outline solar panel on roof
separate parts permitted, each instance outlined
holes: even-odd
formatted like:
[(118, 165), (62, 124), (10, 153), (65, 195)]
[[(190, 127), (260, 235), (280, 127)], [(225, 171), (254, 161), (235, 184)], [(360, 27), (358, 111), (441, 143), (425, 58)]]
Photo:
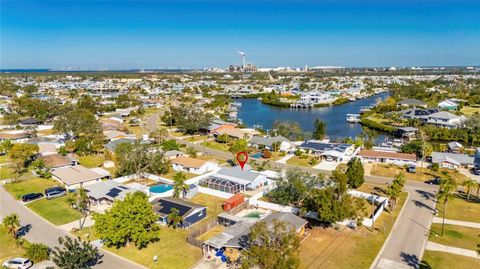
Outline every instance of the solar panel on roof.
[(160, 207), (158, 211), (160, 213), (167, 215), (170, 213), (172, 208), (176, 208), (179, 212), (180, 217), (181, 216), (184, 216), (187, 212), (191, 210), (191, 207), (186, 206), (182, 205), (169, 201), (164, 200), (160, 200)]
[(119, 186), (117, 187), (125, 190), (126, 190), (129, 189), (124, 186)]
[(118, 192), (114, 192), (110, 191), (105, 194), (108, 196), (114, 198), (118, 196), (120, 194)]

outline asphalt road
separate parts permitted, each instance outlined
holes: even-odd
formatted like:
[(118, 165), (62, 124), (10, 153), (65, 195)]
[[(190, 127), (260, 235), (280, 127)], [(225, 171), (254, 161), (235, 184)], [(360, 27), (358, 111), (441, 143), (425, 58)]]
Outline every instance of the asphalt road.
[[(2, 218), (7, 215), (15, 212), (20, 218), (22, 227), (32, 226), (31, 227), (26, 234), (25, 237), (29, 242), (43, 243), (52, 248), (59, 245), (58, 242), (58, 238), (69, 234), (38, 216), (27, 208), (20, 202), (16, 200), (0, 185), (0, 217)], [(135, 269), (143, 267), (124, 259), (104, 251), (100, 249), (100, 254), (103, 255), (102, 264), (98, 264), (94, 267), (101, 269), (122, 268)]]

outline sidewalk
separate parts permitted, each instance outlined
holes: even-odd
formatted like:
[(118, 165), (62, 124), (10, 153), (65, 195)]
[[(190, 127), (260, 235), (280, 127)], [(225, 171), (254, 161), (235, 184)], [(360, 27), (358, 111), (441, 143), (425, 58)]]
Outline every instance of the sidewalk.
[[(461, 226), (473, 228), (479, 228), (480, 230), (480, 223), (474, 222), (461, 221), (448, 219), (445, 219), (445, 224), (448, 224)], [(443, 221), (443, 219), (438, 217), (434, 217), (433, 219), (433, 223), (442, 223)]]
[(286, 161), (293, 157), (295, 155), (293, 154), (288, 154), (275, 162), (280, 163), (286, 164)]
[(473, 250), (469, 250), (461, 248), (454, 247), (443, 245), (429, 241), (428, 241), (426, 246), (426, 250), (435, 251), (445, 252), (453, 254), (459, 255), (480, 259), (480, 257), (477, 253), (477, 252)]
[[(74, 228), (79, 228), (79, 220), (74, 220), (76, 221), (59, 226), (58, 227), (63, 230), (69, 232)], [(94, 222), (90, 215), (86, 219), (84, 224), (83, 227), (89, 227), (94, 225)]]

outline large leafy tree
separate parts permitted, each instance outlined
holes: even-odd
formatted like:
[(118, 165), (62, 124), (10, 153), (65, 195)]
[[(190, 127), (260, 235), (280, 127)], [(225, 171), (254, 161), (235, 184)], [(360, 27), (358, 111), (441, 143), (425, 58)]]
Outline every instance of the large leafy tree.
[(150, 133), (150, 137), (154, 140), (156, 144), (161, 144), (165, 141), (168, 136), (168, 130), (164, 128), (159, 128), (154, 131)]
[(446, 177), (442, 179), (440, 186), (439, 192), (437, 193), (437, 197), (438, 201), (443, 201), (444, 208), (442, 226), (442, 230), (441, 235), (443, 236), (444, 229), (444, 225), (447, 212), (447, 202), (454, 198), (454, 193), (456, 192), (457, 188), (457, 182), (452, 177), (448, 176), (446, 176)]
[(36, 153), (38, 153), (39, 149), (38, 145), (32, 144), (14, 144), (9, 151), (9, 156), (12, 161), (12, 166), (15, 173), (15, 179), (18, 179), (21, 173), (25, 170), (25, 166), (27, 166), (29, 161), (31, 161)]
[(182, 195), (183, 198), (185, 198), (185, 196), (189, 189), (189, 185), (185, 183), (186, 179), (185, 175), (183, 173), (179, 172), (175, 174), (173, 178), (174, 182), (173, 187), (173, 196), (174, 198), (178, 198)]
[(314, 125), (313, 139), (320, 140), (324, 139), (326, 135), (326, 123), (318, 119), (316, 119)]
[(49, 100), (42, 100), (25, 96), (13, 98), (10, 106), (11, 112), (6, 114), (5, 119), (7, 122), (14, 123), (21, 119), (30, 117), (34, 118), (43, 122), (53, 118), (58, 115), (61, 115), (65, 107), (59, 106), (57, 102)]
[(127, 195), (123, 201), (117, 200), (111, 209), (106, 211), (105, 214), (92, 214), (95, 221), (95, 228), (100, 238), (104, 240), (106, 245), (119, 247), (133, 242), (139, 248), (145, 247), (152, 241), (158, 238), (159, 227), (157, 223), (158, 217), (153, 210), (152, 205), (148, 202), (148, 198), (142, 191)]
[[(476, 112), (471, 117), (467, 118), (465, 124), (466, 127), (470, 132), (471, 139), (472, 147), (475, 141), (475, 137), (478, 137), (478, 134), (480, 134), (480, 113)], [(476, 134), (477, 136), (474, 135)]]
[(354, 158), (348, 163), (348, 167), (346, 171), (347, 179), (348, 177), (348, 182), (349, 186), (353, 188), (357, 188), (361, 186), (364, 182), (364, 168), (362, 163), (360, 159), (358, 158)]
[(140, 179), (143, 173), (164, 174), (168, 172), (169, 166), (169, 161), (164, 156), (162, 152), (157, 148), (152, 147), (138, 140), (134, 143), (123, 143), (117, 146), (115, 150), (115, 157), (118, 165), (117, 174), (120, 176), (132, 174), (136, 174), (136, 178)]
[(229, 149), (227, 150), (232, 153), (234, 157), (240, 152), (246, 152), (248, 148), (248, 144), (246, 139), (237, 139), (231, 143)]
[(304, 137), (303, 131), (298, 122), (292, 121), (274, 121), (273, 126), (273, 134), (276, 135), (280, 135), (294, 141), (298, 140), (302, 140)]
[(203, 111), (192, 105), (187, 105), (179, 107), (171, 107), (169, 117), (171, 118), (165, 118), (166, 121), (174, 122), (178, 127), (183, 132), (191, 134), (196, 133), (201, 129), (208, 127), (211, 121), (211, 118), (209, 114)]
[(3, 218), (2, 223), (6, 228), (8, 232), (12, 237), (16, 238), (16, 234), (18, 229), (20, 226), (20, 219), (18, 215), (14, 213), (11, 214), (6, 216)]
[(79, 238), (75, 239), (65, 236), (64, 238), (60, 237), (58, 240), (62, 248), (57, 247), (56, 246), (52, 252), (52, 260), (58, 268), (65, 269), (80, 269), (89, 268), (93, 265), (97, 263), (101, 258), (98, 249), (90, 244), (89, 242), (83, 241)]
[(242, 268), (281, 269), (293, 269), (299, 267), (299, 251), (300, 243), (299, 238), (290, 224), (277, 220), (273, 220), (273, 222), (269, 223), (262, 221), (256, 223), (251, 230), (244, 251), (242, 251)]

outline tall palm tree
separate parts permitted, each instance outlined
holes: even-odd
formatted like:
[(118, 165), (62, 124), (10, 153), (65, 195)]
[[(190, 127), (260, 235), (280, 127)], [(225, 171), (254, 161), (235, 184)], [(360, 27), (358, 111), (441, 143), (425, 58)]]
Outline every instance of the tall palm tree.
[(184, 199), (185, 197), (185, 196), (189, 189), (189, 185), (185, 183), (186, 179), (185, 175), (181, 172), (179, 172), (174, 175), (173, 196), (175, 198), (179, 198), (181, 194)]
[(444, 231), (444, 227), (447, 210), (447, 204), (450, 199), (454, 198), (454, 193), (457, 189), (457, 183), (452, 177), (448, 176), (441, 181), (440, 189), (437, 195), (437, 199), (440, 200), (438, 201), (443, 200), (444, 206), (444, 208), (442, 226), (442, 230), (441, 235), (443, 236)]
[(18, 215), (14, 213), (11, 214), (6, 216), (5, 217), (2, 222), (8, 231), (8, 233), (12, 235), (12, 237), (16, 238), (16, 233), (18, 229), (20, 226), (20, 220)]
[(167, 217), (168, 219), (168, 224), (173, 227), (176, 228), (180, 225), (181, 225), (183, 221), (183, 217), (179, 215), (179, 210), (176, 208), (171, 208), (170, 212)]
[(468, 179), (462, 183), (462, 185), (465, 189), (465, 191), (467, 194), (467, 201), (469, 200), (470, 192), (477, 188), (478, 183), (472, 179)]

